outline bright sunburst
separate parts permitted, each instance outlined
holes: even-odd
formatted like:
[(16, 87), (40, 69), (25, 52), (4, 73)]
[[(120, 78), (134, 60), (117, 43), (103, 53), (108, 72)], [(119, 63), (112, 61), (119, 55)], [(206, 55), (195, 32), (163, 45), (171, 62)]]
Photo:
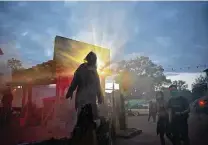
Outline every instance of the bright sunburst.
[(57, 36), (56, 38), (55, 45), (55, 59), (58, 66), (57, 67), (61, 66), (62, 67), (64, 68), (64, 72), (66, 72), (66, 74), (73, 74), (74, 72), (80, 64), (84, 62), (84, 59), (89, 52), (92, 51), (96, 53), (98, 59), (97, 60), (98, 70), (99, 74), (103, 74), (108, 75), (106, 74), (110, 72), (109, 64), (110, 60), (110, 50), (105, 48), (100, 47), (93, 45), (77, 41)]

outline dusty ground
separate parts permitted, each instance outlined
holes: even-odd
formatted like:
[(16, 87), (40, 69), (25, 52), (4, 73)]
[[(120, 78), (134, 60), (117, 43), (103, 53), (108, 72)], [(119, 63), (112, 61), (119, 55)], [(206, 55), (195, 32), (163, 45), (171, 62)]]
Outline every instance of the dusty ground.
[[(118, 145), (160, 145), (159, 137), (156, 134), (156, 124), (152, 122), (148, 122), (147, 120), (147, 116), (140, 116), (136, 117), (129, 117), (128, 120), (128, 124), (129, 128), (138, 128), (143, 130), (143, 132), (142, 134), (130, 139), (118, 139)], [(197, 115), (193, 114), (190, 114), (189, 123), (189, 134), (191, 142), (191, 145), (207, 145), (208, 143), (208, 116), (204, 115), (203, 115), (201, 120), (198, 119)], [(171, 145), (169, 141), (166, 138), (167, 144), (167, 145)]]

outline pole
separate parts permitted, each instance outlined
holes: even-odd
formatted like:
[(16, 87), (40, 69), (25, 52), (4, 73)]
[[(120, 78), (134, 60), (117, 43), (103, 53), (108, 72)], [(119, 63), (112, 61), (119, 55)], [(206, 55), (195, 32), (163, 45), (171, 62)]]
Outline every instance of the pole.
[(101, 98), (104, 100), (104, 104), (106, 100), (105, 95), (105, 76), (101, 76), (101, 87), (103, 96), (101, 96), (105, 98)]
[(112, 96), (112, 112), (111, 116), (112, 114), (111, 122), (111, 126), (110, 124), (111, 130), (111, 134), (113, 138), (115, 138), (116, 130), (116, 111), (115, 106), (116, 108), (115, 103), (115, 94), (114, 91), (115, 93), (114, 79), (113, 81)]
[(61, 80), (61, 76), (58, 75), (57, 77), (56, 84), (56, 96), (53, 109), (53, 119), (55, 119), (57, 112), (57, 106), (59, 105), (60, 97), (60, 90)]
[(26, 95), (27, 91), (26, 93), (26, 87), (24, 86), (22, 86), (23, 95), (22, 100), (22, 108), (25, 106), (26, 102), (26, 97), (27, 93)]
[(121, 102), (120, 107), (121, 111), (119, 115), (119, 120), (120, 128), (121, 130), (125, 130), (127, 128), (126, 123), (126, 118), (125, 107), (125, 103), (124, 96), (121, 92), (120, 97), (120, 104)]
[(129, 82), (128, 77), (129, 76), (124, 76), (123, 80), (124, 79), (128, 79), (126, 80), (120, 81), (119, 87), (120, 93), (120, 112), (119, 117), (120, 129), (122, 130), (126, 130), (127, 126), (126, 123), (127, 125), (126, 120), (127, 122), (126, 118), (126, 114), (125, 103), (125, 99), (124, 99), (127, 92), (126, 91), (126, 85), (129, 86), (125, 83), (128, 83)]
[(113, 108), (113, 113), (115, 109), (115, 97), (114, 90), (115, 92), (114, 80), (113, 81), (113, 87), (112, 96)]

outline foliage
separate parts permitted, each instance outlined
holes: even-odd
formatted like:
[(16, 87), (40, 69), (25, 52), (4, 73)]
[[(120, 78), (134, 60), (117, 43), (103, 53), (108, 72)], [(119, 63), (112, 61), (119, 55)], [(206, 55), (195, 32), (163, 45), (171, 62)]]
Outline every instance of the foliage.
[(190, 102), (192, 101), (192, 94), (190, 90), (186, 89), (182, 90), (179, 91), (179, 95), (180, 95), (184, 97)]
[(197, 99), (207, 94), (208, 92), (208, 90), (206, 82), (206, 77), (201, 75), (199, 77), (194, 80), (196, 81), (192, 84), (192, 88), (193, 100)]
[(166, 85), (171, 84), (171, 80), (166, 79), (166, 77), (163, 72), (164, 72), (164, 68), (163, 70), (162, 66), (157, 65), (150, 60), (149, 57), (141, 56), (131, 60), (124, 60), (118, 63), (118, 66), (116, 71), (120, 73), (120, 79), (123, 79), (121, 73), (125, 71), (128, 71), (131, 79), (128, 79), (132, 81), (131, 86), (129, 86), (129, 89), (131, 93), (134, 93), (142, 95), (143, 94), (148, 94), (151, 92), (155, 91), (155, 89), (159, 89), (164, 85)]
[(194, 83), (192, 84), (192, 88), (193, 88), (198, 85), (206, 83), (206, 77), (201, 75), (199, 77), (195, 79)]
[(11, 60), (10, 58), (7, 62), (7, 66), (11, 68), (13, 72), (20, 69), (23, 69), (22, 62), (20, 60), (13, 58)]
[(192, 94), (190, 90), (188, 90), (188, 85), (185, 81), (181, 80), (176, 80), (178, 81), (173, 81), (172, 84), (176, 85), (178, 89), (179, 93), (179, 95), (184, 97), (187, 98), (188, 101), (190, 102), (192, 98)]
[(188, 86), (188, 84), (186, 84), (186, 82), (182, 80), (176, 80), (178, 81), (173, 81), (172, 84), (176, 85), (179, 90), (187, 90)]

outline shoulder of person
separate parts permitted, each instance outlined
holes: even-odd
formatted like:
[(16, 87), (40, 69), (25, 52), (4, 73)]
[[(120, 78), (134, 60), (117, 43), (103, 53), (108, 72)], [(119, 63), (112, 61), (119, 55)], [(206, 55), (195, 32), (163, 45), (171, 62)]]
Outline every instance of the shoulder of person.
[(82, 63), (77, 69), (75, 72), (75, 74), (79, 73), (80, 72), (87, 68), (87, 67), (86, 63)]
[(84, 69), (82, 68), (87, 68), (87, 64), (86, 63), (82, 63), (78, 68), (77, 70)]

